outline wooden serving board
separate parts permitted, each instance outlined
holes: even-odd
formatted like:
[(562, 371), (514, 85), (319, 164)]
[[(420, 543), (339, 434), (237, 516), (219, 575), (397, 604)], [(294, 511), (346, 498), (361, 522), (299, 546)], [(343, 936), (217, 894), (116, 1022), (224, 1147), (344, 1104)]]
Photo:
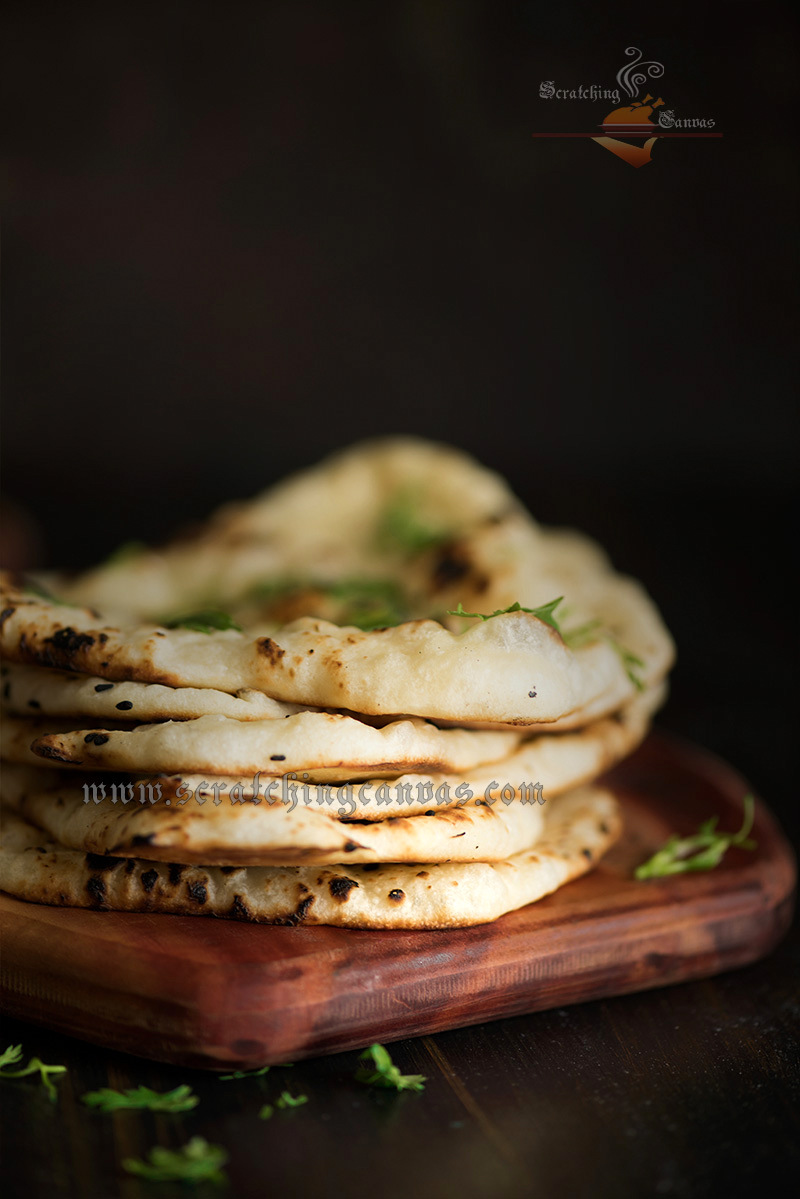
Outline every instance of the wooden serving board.
[(0, 895), (3, 996), (8, 1013), (108, 1047), (185, 1066), (224, 1070), (244, 1069), (468, 1025), (494, 1019), (705, 976), (750, 962), (768, 953), (789, 926), (796, 872), (792, 852), (767, 807), (758, 802), (754, 833), (758, 851), (731, 850), (717, 870), (646, 882), (634, 882), (631, 871), (674, 832), (688, 833), (716, 813), (724, 830), (739, 829), (746, 783), (721, 761), (687, 744), (655, 735), (633, 756), (606, 777), (624, 805), (626, 835), (594, 872), (535, 904), (481, 927), (433, 932), (357, 931), (320, 927), (282, 928), (195, 917), (92, 912), (30, 905)]

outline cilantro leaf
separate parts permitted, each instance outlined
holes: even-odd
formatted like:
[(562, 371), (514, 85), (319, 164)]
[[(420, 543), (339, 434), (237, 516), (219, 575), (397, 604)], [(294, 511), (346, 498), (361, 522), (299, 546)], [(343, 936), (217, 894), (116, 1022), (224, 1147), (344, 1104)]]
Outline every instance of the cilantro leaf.
[(0, 1055), (0, 1071), (5, 1066), (19, 1063), (22, 1058), (22, 1045), (8, 1046), (4, 1052)]
[[(247, 598), (252, 601), (261, 601), (268, 605), (286, 600), (295, 595), (302, 597), (305, 614), (335, 619), (336, 623), (353, 625), (365, 631), (398, 624), (409, 618), (409, 607), (404, 590), (394, 579), (356, 577), (333, 580), (319, 580), (311, 577), (264, 580), (249, 591)], [(332, 615), (322, 600), (326, 598), (339, 606), (339, 610)]]
[(427, 525), (419, 516), (417, 498), (413, 490), (405, 489), (397, 493), (385, 506), (378, 520), (375, 536), (375, 545), (378, 550), (389, 553), (400, 552), (409, 555), (415, 555), (443, 542), (448, 537), (447, 533)]
[(265, 1120), (270, 1119), (274, 1113), (274, 1106), (270, 1104), (264, 1104), (260, 1109), (258, 1115), (260, 1119)]
[(343, 579), (325, 586), (326, 592), (333, 598), (340, 601), (344, 607), (338, 623), (354, 625), (364, 631), (396, 625), (407, 619), (408, 612), (404, 593), (398, 584), (391, 579)]
[(574, 651), (599, 640), (605, 640), (618, 656), (629, 680), (638, 691), (643, 691), (646, 686), (637, 672), (645, 668), (645, 662), (625, 646), (609, 632), (603, 629), (602, 620), (593, 620), (574, 629), (562, 632), (565, 644)]
[(627, 676), (637, 690), (641, 691), (645, 689), (644, 684), (637, 672), (645, 667), (645, 662), (609, 634), (605, 634), (605, 638), (619, 657)]
[(380, 1044), (374, 1043), (359, 1055), (359, 1060), (372, 1064), (359, 1068), (355, 1076), (357, 1081), (370, 1085), (399, 1090), (423, 1091), (427, 1076), (417, 1075), (403, 1075), (398, 1067), (393, 1062), (387, 1050)]
[(224, 1183), (228, 1180), (222, 1169), (228, 1159), (228, 1152), (221, 1146), (210, 1144), (203, 1138), (195, 1136), (177, 1151), (156, 1146), (149, 1151), (149, 1161), (128, 1158), (121, 1163), (126, 1171), (150, 1181), (176, 1181), (193, 1184), (203, 1182)]
[(604, 631), (601, 620), (592, 620), (572, 630), (563, 630), (555, 614), (555, 610), (563, 601), (563, 596), (537, 608), (522, 607), (518, 601), (505, 609), (500, 609), (488, 614), (465, 612), (460, 601), (456, 610), (447, 611), (447, 614), (469, 618), (478, 618), (485, 621), (497, 616), (520, 611), (532, 614), (552, 627), (561, 635), (566, 646), (574, 651), (598, 640), (605, 640), (619, 657), (628, 678), (638, 691), (646, 689), (644, 683), (637, 672), (645, 668), (645, 662), (621, 643), (610, 632)]
[(500, 609), (488, 614), (465, 612), (460, 601), (456, 610), (448, 610), (447, 614), (469, 618), (475, 618), (486, 621), (494, 617), (521, 611), (533, 615), (560, 633), (561, 631), (558, 621), (554, 615), (556, 607), (563, 602), (563, 596), (536, 608), (528, 608), (521, 606), (518, 601), (504, 609)]
[(271, 1068), (268, 1064), (260, 1068), (248, 1071), (236, 1071), (232, 1073), (218, 1076), (220, 1081), (224, 1081), (237, 1080), (249, 1077), (259, 1077), (267, 1074)]
[(18, 1065), (22, 1059), (22, 1046), (9, 1046), (0, 1057), (0, 1077), (14, 1079), (26, 1077), (38, 1073), (50, 1099), (55, 1102), (57, 1098), (57, 1091), (49, 1076), (65, 1074), (67, 1069), (64, 1065), (48, 1065), (42, 1062), (39, 1057), (32, 1057), (26, 1066), (16, 1070), (8, 1069), (8, 1065)]
[(287, 1090), (283, 1090), (280, 1096), (275, 1102), (275, 1106), (280, 1109), (285, 1109), (298, 1107), (306, 1104), (309, 1100), (308, 1095), (303, 1094), (296, 1096), (292, 1096)]
[(58, 606), (74, 607), (76, 605), (70, 601), (63, 600), (56, 596), (43, 585), (34, 579), (26, 578), (23, 584), (23, 591), (27, 594), (31, 594), (52, 604)]
[(168, 619), (163, 622), (165, 628), (183, 628), (208, 634), (216, 631), (233, 630), (242, 631), (240, 626), (229, 614), (213, 609), (210, 609)]
[(575, 650), (591, 643), (599, 638), (602, 622), (597, 618), (573, 629), (562, 631), (562, 636), (565, 643), (570, 649)]
[(152, 1111), (181, 1112), (193, 1109), (199, 1102), (199, 1098), (194, 1095), (190, 1086), (181, 1085), (168, 1092), (158, 1092), (144, 1086), (122, 1092), (109, 1088), (105, 1088), (84, 1094), (82, 1099), (85, 1104), (102, 1112), (111, 1112), (123, 1109), (144, 1109)]
[(749, 838), (754, 818), (754, 800), (752, 795), (746, 795), (743, 802), (744, 812), (742, 827), (736, 834), (716, 832), (717, 817), (712, 818), (700, 825), (697, 833), (687, 837), (673, 836), (649, 859), (635, 870), (635, 879), (642, 880), (687, 872), (709, 870), (719, 865), (730, 846), (753, 850), (757, 844)]

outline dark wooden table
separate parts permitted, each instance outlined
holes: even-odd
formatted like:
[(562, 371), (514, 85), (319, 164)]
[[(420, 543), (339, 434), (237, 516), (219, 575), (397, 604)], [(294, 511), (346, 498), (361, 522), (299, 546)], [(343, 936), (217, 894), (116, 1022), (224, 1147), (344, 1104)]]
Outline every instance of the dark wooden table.
[[(132, 1199), (187, 1194), (182, 1186), (143, 1183), (124, 1174), (119, 1163), (158, 1144), (177, 1147), (196, 1133), (228, 1149), (230, 1193), (247, 1197), (378, 1193), (389, 1199), (414, 1196), (500, 1196), (739, 1195), (774, 1184), (790, 1194), (789, 1175), (800, 1181), (800, 1058), (797, 1049), (799, 939), (795, 930), (771, 957), (754, 966), (710, 980), (518, 1018), (394, 1045), (392, 1054), (404, 1070), (428, 1075), (426, 1092), (397, 1094), (368, 1089), (354, 1081), (355, 1052), (317, 1059), (257, 1078), (229, 1081), (102, 1050), (10, 1020), (3, 1022), (3, 1042), (22, 1042), (26, 1052), (68, 1067), (53, 1105), (40, 1086), (28, 1080), (2, 1083), (6, 1195)], [(163, 1091), (185, 1082), (201, 1097), (195, 1111), (175, 1116), (133, 1112), (102, 1116), (81, 1104), (81, 1094), (101, 1086), (122, 1088), (144, 1084)], [(284, 1087), (310, 1095), (308, 1105), (261, 1122), (257, 1112)], [(206, 1185), (197, 1194), (221, 1193)]]

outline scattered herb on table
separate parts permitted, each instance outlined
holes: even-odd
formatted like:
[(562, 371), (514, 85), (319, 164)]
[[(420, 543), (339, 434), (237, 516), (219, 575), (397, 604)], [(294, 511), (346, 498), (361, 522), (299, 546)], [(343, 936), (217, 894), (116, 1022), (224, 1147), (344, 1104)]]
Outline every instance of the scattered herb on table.
[(123, 1109), (142, 1109), (158, 1112), (183, 1112), (193, 1109), (199, 1102), (199, 1098), (194, 1095), (190, 1086), (181, 1085), (168, 1092), (157, 1092), (145, 1086), (129, 1089), (123, 1092), (109, 1088), (104, 1088), (84, 1094), (82, 1099), (85, 1104), (102, 1112), (111, 1112)]
[(280, 1109), (296, 1108), (305, 1104), (309, 1101), (308, 1095), (302, 1094), (297, 1096), (293, 1096), (285, 1089), (275, 1102), (275, 1106)]
[(273, 1104), (264, 1104), (259, 1111), (258, 1115), (260, 1119), (265, 1120), (270, 1119), (273, 1115), (276, 1109), (286, 1110), (302, 1106), (309, 1101), (309, 1096), (304, 1094), (296, 1096), (292, 1096), (287, 1090), (283, 1090)]
[(712, 818), (700, 825), (697, 833), (686, 837), (674, 835), (649, 859), (635, 870), (635, 879), (642, 880), (688, 872), (709, 870), (719, 865), (728, 849), (732, 846), (752, 850), (756, 848), (756, 843), (748, 837), (754, 820), (754, 800), (751, 794), (744, 797), (744, 814), (742, 826), (736, 834), (716, 832), (717, 817)]
[(381, 1044), (375, 1043), (370, 1046), (359, 1056), (359, 1060), (371, 1063), (359, 1069), (355, 1076), (358, 1081), (370, 1085), (399, 1090), (423, 1091), (427, 1076), (419, 1075), (403, 1075), (398, 1067), (393, 1062), (387, 1050)]
[(203, 1137), (194, 1137), (177, 1151), (156, 1146), (149, 1151), (149, 1161), (128, 1158), (123, 1161), (123, 1167), (127, 1172), (152, 1182), (175, 1181), (192, 1184), (206, 1182), (223, 1184), (228, 1180), (222, 1169), (228, 1159), (228, 1152), (221, 1146), (210, 1144)]
[(220, 1081), (224, 1081), (237, 1080), (249, 1077), (258, 1077), (266, 1075), (271, 1068), (268, 1064), (260, 1068), (248, 1071), (236, 1071), (232, 1073), (218, 1076)]
[(26, 1066), (16, 1069), (7, 1068), (18, 1065), (22, 1059), (22, 1045), (8, 1046), (0, 1056), (0, 1077), (11, 1079), (17, 1079), (39, 1073), (41, 1082), (44, 1086), (51, 1100), (55, 1102), (57, 1098), (57, 1091), (49, 1075), (58, 1075), (66, 1073), (67, 1068), (62, 1065), (48, 1065), (42, 1062), (39, 1057), (32, 1057)]
[(4, 1052), (0, 1055), (0, 1072), (4, 1072), (3, 1067), (16, 1064), (20, 1062), (22, 1058), (22, 1045), (8, 1046)]

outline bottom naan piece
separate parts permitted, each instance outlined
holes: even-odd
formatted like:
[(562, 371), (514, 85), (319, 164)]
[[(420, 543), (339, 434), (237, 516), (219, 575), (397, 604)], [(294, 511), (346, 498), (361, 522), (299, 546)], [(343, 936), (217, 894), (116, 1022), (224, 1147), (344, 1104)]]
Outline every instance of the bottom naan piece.
[(543, 834), (534, 847), (499, 862), (359, 866), (199, 867), (87, 854), (66, 848), (13, 813), (4, 814), (0, 867), (0, 890), (30, 902), (91, 909), (211, 916), (284, 925), (331, 925), (354, 928), (434, 929), (485, 923), (539, 899), (590, 869), (621, 833), (621, 819), (617, 802), (608, 790), (587, 785), (546, 803)]

